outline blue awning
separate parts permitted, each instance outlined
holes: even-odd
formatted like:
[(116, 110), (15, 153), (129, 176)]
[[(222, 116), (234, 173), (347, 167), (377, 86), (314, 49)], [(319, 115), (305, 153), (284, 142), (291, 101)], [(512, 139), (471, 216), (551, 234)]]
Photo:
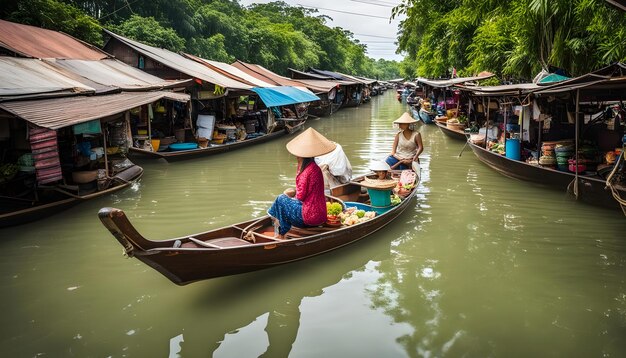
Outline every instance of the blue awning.
[(267, 107), (273, 107), (299, 103), (318, 101), (320, 98), (310, 92), (304, 91), (294, 87), (288, 86), (280, 86), (276, 87), (258, 87), (251, 89), (256, 92)]

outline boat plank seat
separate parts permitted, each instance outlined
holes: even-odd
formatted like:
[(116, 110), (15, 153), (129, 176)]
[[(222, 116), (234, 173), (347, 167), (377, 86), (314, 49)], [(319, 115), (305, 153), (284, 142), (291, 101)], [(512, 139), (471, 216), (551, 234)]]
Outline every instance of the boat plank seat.
[(230, 247), (246, 245), (251, 244), (248, 241), (240, 239), (236, 237), (227, 237), (205, 241), (200, 240), (194, 237), (187, 237), (190, 241), (182, 244), (181, 247), (186, 248), (196, 248), (203, 247), (220, 249)]

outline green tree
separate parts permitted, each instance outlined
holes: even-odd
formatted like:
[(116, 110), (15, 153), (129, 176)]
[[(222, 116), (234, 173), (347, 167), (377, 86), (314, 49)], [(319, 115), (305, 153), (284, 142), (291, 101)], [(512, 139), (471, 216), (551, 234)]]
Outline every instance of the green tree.
[(52, 30), (64, 32), (74, 37), (96, 45), (102, 45), (103, 42), (100, 25), (96, 19), (83, 13), (80, 9), (72, 5), (55, 0), (22, 0), (14, 3), (3, 11), (3, 18), (15, 22), (27, 24)]
[(164, 48), (176, 52), (181, 51), (185, 49), (185, 40), (179, 36), (172, 28), (165, 28), (152, 17), (146, 18), (133, 14), (130, 18), (119, 25), (110, 26), (111, 31), (149, 45)]

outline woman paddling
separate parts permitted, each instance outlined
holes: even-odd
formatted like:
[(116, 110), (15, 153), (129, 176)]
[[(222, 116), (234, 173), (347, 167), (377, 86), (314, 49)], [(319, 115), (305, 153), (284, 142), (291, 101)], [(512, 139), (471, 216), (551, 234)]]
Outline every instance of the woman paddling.
[(407, 169), (411, 169), (413, 162), (419, 162), (419, 155), (422, 153), (423, 149), (421, 134), (413, 129), (414, 124), (418, 122), (405, 112), (401, 117), (394, 121), (394, 125), (398, 125), (400, 131), (396, 134), (391, 153), (385, 161), (390, 165), (391, 169), (397, 169), (402, 170)]
[(291, 229), (292, 225), (299, 227), (316, 226), (323, 224), (326, 220), (326, 204), (324, 192), (324, 182), (323, 175), (319, 167), (314, 161), (314, 157), (323, 155), (332, 152), (337, 146), (313, 129), (311, 127), (285, 145), (287, 150), (297, 158), (296, 189), (288, 189), (276, 198), (268, 213), (274, 220), (274, 225), (277, 238), (284, 239), (287, 232)]

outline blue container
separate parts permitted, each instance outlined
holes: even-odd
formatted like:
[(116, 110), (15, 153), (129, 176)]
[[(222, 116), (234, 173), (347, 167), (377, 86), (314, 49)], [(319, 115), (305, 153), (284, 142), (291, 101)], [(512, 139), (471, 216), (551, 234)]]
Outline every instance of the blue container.
[(392, 208), (392, 206), (382, 207), (375, 207), (365, 204), (357, 202), (343, 202), (346, 206), (346, 208), (355, 207), (359, 210), (370, 211), (374, 211), (378, 215), (384, 214)]
[(391, 190), (389, 189), (381, 190), (368, 188), (368, 192), (372, 206), (381, 207), (391, 206)]
[(519, 139), (506, 139), (505, 145), (505, 149), (506, 157), (515, 160), (521, 160), (521, 144)]
[(169, 145), (169, 149), (172, 151), (179, 151), (196, 149), (199, 145), (196, 143), (174, 143)]

